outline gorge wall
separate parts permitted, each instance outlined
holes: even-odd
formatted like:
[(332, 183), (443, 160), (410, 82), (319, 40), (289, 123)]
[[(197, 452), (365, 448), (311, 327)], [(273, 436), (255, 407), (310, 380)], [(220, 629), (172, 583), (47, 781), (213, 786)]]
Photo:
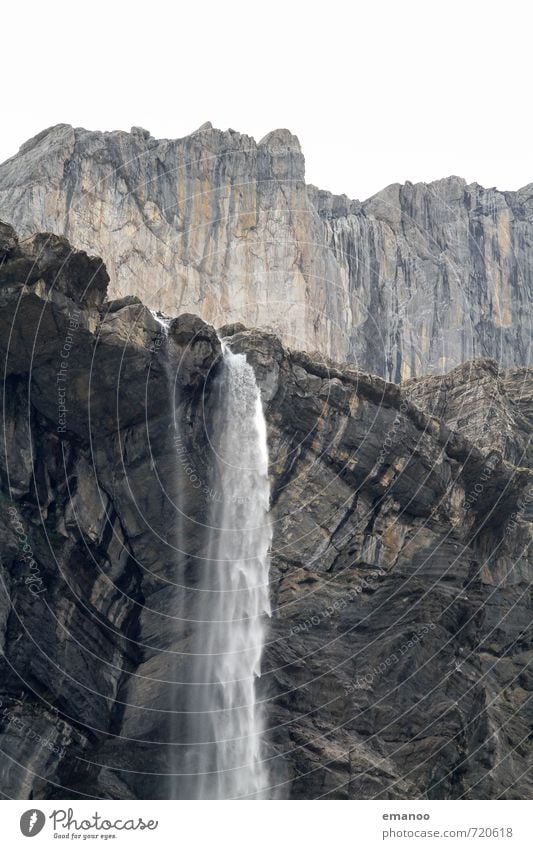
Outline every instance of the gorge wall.
[[(260, 386), (268, 428), (273, 529), (270, 620), (259, 687), (267, 728), (265, 747), (273, 783), (269, 795), (294, 798), (531, 798), (531, 658), (531, 540), (533, 492), (527, 445), (533, 419), (532, 372), (522, 367), (503, 368), (490, 358), (465, 364), (444, 376), (431, 376), (399, 386), (350, 366), (285, 346), (275, 333), (233, 325), (222, 331), (234, 353), (245, 353)], [(211, 325), (188, 313), (170, 322), (168, 336), (138, 297), (107, 298), (108, 275), (101, 261), (72, 248), (65, 238), (38, 233), (21, 241), (9, 226), (0, 224), (0, 347), (4, 392), (0, 471), (2, 508), (0, 512), (0, 786), (3, 796), (18, 798), (166, 798), (172, 763), (169, 712), (184, 706), (172, 680), (180, 680), (182, 660), (192, 648), (187, 619), (176, 617), (176, 574), (184, 574), (193, 588), (213, 498), (213, 458), (205, 426), (221, 365), (222, 347)], [(57, 140), (56, 165), (73, 130), (61, 127), (33, 146)], [(26, 189), (38, 212), (46, 209), (43, 183)], [(150, 146), (145, 136), (115, 134), (108, 141)], [(276, 168), (270, 140), (253, 154)], [(116, 263), (112, 293), (130, 280)], [(59, 214), (59, 198), (51, 189), (49, 215)], [(349, 218), (320, 219), (325, 230)], [(294, 149), (279, 162), (301, 162)], [(79, 166), (93, 168), (96, 152)], [(124, 207), (137, 201), (125, 191)], [(295, 190), (309, 201), (303, 182)], [(182, 424), (177, 445), (174, 418)], [(176, 503), (185, 507), (178, 522)]]
[(289, 348), (319, 352), (396, 382), (422, 375), (447, 372), (471, 358), (492, 357), (506, 367), (530, 364), (531, 324), (530, 305), (533, 292), (533, 183), (517, 192), (499, 192), (453, 177), (429, 184), (394, 184), (363, 203), (327, 193), (305, 184), (304, 161), (298, 140), (288, 130), (276, 130), (259, 142), (231, 130), (223, 132), (208, 126), (181, 140), (156, 140), (144, 129), (103, 134), (58, 124), (27, 142), (16, 156), (0, 166), (0, 216), (14, 226), (22, 237), (43, 230), (66, 236), (74, 246), (103, 257), (110, 277), (111, 296), (138, 295), (147, 306), (172, 316), (192, 312), (215, 325), (236, 321), (273, 330)]

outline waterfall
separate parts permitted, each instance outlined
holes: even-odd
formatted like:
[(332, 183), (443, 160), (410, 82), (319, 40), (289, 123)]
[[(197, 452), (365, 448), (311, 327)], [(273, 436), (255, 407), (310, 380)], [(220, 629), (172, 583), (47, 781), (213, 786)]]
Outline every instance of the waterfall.
[(265, 419), (254, 373), (244, 354), (234, 354), (224, 345), (223, 367), (218, 389), (218, 398), (209, 435), (216, 468), (212, 495), (206, 559), (197, 565), (199, 575), (195, 590), (195, 621), (194, 681), (189, 688), (189, 719), (193, 772), (191, 797), (203, 799), (265, 798), (268, 779), (262, 752), (263, 723), (261, 710), (256, 700), (256, 680), (259, 675), (265, 628), (265, 616), (270, 615), (268, 580), (271, 531), (268, 515), (269, 503), (268, 456)]

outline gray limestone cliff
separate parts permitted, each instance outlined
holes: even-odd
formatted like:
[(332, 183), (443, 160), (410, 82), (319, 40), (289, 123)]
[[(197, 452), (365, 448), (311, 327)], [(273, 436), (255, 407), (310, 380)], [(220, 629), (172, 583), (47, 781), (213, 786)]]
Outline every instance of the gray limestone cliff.
[(362, 204), (305, 184), (304, 161), (298, 140), (287, 130), (275, 130), (259, 142), (231, 130), (223, 132), (206, 125), (181, 140), (156, 140), (140, 127), (129, 132), (91, 132), (66, 125), (53, 126), (25, 144), (17, 155), (0, 166), (0, 216), (12, 224), (23, 237), (42, 230), (65, 236), (78, 248), (103, 256), (109, 274), (112, 297), (137, 296), (149, 307), (171, 315), (191, 311), (214, 325), (235, 322), (272, 329), (291, 348), (320, 352), (396, 382), (426, 374), (445, 373), (469, 359), (491, 356), (504, 366), (530, 365), (531, 321), (530, 307), (533, 290), (533, 184), (515, 192), (499, 192), (453, 177), (429, 184), (393, 184)]
[[(533, 484), (526, 445), (533, 414), (532, 371), (483, 359), (401, 387), (352, 367), (284, 346), (276, 334), (236, 325), (223, 330), (232, 351), (245, 352), (260, 385), (268, 427), (273, 529), (271, 584), (273, 614), (267, 635), (259, 690), (267, 720), (266, 746), (277, 795), (292, 798), (531, 798), (530, 772), (532, 708), (531, 559)], [(10, 227), (0, 224), (0, 361), (4, 382), (4, 408), (0, 449), (0, 746), (0, 792), (10, 798), (166, 798), (169, 755), (170, 656), (186, 657), (192, 646), (188, 625), (174, 618), (176, 568), (194, 585), (195, 562), (205, 548), (213, 459), (205, 424), (222, 351), (214, 328), (190, 313), (173, 319), (167, 335), (138, 297), (107, 298), (108, 275), (101, 261), (71, 247), (64, 237), (41, 234), (19, 241)], [(180, 421), (180, 451), (176, 449), (174, 417)], [(186, 519), (177, 519), (176, 504), (185, 506)]]

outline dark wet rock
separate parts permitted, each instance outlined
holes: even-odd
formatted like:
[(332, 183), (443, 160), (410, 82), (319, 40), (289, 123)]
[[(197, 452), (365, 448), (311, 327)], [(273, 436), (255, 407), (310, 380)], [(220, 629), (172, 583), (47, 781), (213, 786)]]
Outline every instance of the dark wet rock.
[[(321, 356), (288, 349), (273, 332), (237, 327), (227, 340), (233, 352), (246, 354), (259, 380), (268, 424), (274, 538), (271, 573), (273, 615), (269, 625), (259, 687), (268, 726), (267, 752), (279, 795), (294, 798), (522, 798), (530, 796), (531, 661), (531, 562), (532, 478), (524, 445), (532, 416), (531, 371), (521, 368), (504, 370), (488, 359), (467, 364), (447, 375), (398, 385)], [(137, 299), (106, 302), (105, 271), (98, 262), (45, 235), (13, 246), (0, 268), (2, 299), (0, 347), (5, 406), (0, 455), (1, 506), (0, 673), (1, 792), (15, 798), (166, 798), (169, 746), (182, 730), (167, 717), (191, 642), (187, 615), (176, 618), (176, 583), (194, 587), (196, 560), (205, 554), (210, 506), (216, 497), (208, 423), (222, 349), (215, 330), (199, 317), (186, 313), (163, 327)], [(68, 335), (72, 337), (65, 362), (66, 412), (59, 410), (58, 368)], [(38, 257), (40, 274), (30, 271)]]
[(194, 384), (203, 385), (209, 372), (219, 361), (222, 355), (222, 349), (220, 341), (214, 328), (199, 317), (192, 314), (184, 314), (172, 320), (169, 326), (169, 337), (176, 349), (173, 361), (173, 368), (175, 372), (175, 380), (182, 385), (189, 385)]
[(38, 233), (24, 240), (23, 244), (16, 248), (8, 238), (8, 255), (15, 253), (16, 257), (4, 267), (2, 275), (2, 288), (17, 286), (35, 287), (41, 285), (51, 298), (55, 296), (63, 296), (76, 300), (81, 306), (96, 307), (102, 303), (107, 291), (108, 277), (105, 267), (101, 259), (89, 256), (83, 251), (75, 250), (65, 238), (48, 233)]
[(14, 230), (14, 229), (4, 222), (0, 221), (0, 261), (9, 258), (16, 251), (18, 244), (18, 239)]
[(235, 322), (233, 323), (224, 325), (218, 329), (218, 335), (222, 338), (229, 337), (246, 330), (245, 325), (239, 322)]
[(134, 295), (129, 295), (124, 297), (112, 300), (104, 303), (103, 309), (107, 313), (112, 313), (120, 310), (128, 306), (142, 305), (141, 299)]

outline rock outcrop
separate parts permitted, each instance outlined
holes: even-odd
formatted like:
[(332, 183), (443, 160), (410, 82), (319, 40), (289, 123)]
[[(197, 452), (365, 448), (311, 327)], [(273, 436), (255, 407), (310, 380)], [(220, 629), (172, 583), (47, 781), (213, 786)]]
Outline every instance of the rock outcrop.
[[(268, 725), (267, 746), (275, 795), (297, 798), (530, 798), (531, 656), (530, 560), (532, 476), (525, 463), (525, 424), (532, 411), (532, 374), (526, 369), (503, 370), (487, 359), (402, 388), (347, 365), (285, 347), (276, 334), (236, 325), (225, 328), (232, 350), (246, 353), (260, 383), (269, 430), (274, 538), (271, 575), (273, 609), (260, 684)], [(136, 297), (106, 300), (107, 273), (101, 262), (69, 247), (64, 238), (39, 235), (20, 243), (9, 226), (0, 226), (1, 361), (5, 390), (1, 460), (0, 709), (0, 791), (11, 798), (165, 798), (169, 767), (169, 717), (172, 652), (187, 654), (188, 623), (175, 617), (177, 573), (194, 586), (194, 563), (205, 549), (213, 463), (208, 437), (210, 401), (222, 351), (214, 329), (190, 313), (163, 327)]]
[(259, 142), (231, 130), (222, 133), (208, 124), (181, 140), (155, 140), (145, 129), (101, 134), (58, 124), (26, 143), (17, 155), (0, 166), (0, 215), (25, 236), (43, 230), (66, 236), (77, 247), (105, 258), (113, 298), (136, 295), (149, 307), (171, 315), (192, 312), (215, 325), (236, 322), (272, 329), (292, 348), (319, 352), (395, 382), (427, 374), (444, 373), (472, 358), (492, 357), (505, 367), (530, 365), (531, 324), (530, 307), (533, 290), (533, 183), (517, 192), (502, 192), (452, 177), (429, 184), (393, 184), (363, 204), (305, 185), (304, 159), (297, 139), (286, 130), (275, 130)]

